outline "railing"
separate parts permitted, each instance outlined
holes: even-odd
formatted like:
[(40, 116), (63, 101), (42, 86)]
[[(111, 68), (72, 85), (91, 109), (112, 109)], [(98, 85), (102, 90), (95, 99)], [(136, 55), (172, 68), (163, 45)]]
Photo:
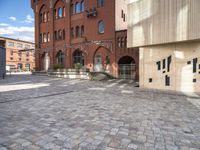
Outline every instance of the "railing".
[(122, 79), (135, 80), (136, 78), (136, 65), (134, 64), (119, 64), (118, 67), (118, 78)]

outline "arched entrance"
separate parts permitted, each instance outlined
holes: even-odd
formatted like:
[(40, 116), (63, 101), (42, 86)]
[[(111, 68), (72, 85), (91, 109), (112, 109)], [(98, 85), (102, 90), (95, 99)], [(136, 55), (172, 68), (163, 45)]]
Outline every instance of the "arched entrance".
[(121, 58), (120, 59), (118, 62), (118, 77), (122, 79), (124, 79), (135, 80), (136, 78), (136, 67), (135, 60), (131, 57), (129, 56), (125, 56)]
[(56, 63), (60, 65), (64, 65), (64, 61), (65, 57), (64, 59), (64, 54), (61, 50), (57, 52), (59, 53), (56, 54)]
[(94, 61), (94, 69), (96, 72), (100, 72), (103, 71), (102, 57), (100, 55), (96, 55), (98, 56), (95, 56)]
[(73, 61), (74, 65), (77, 64), (81, 64), (79, 65), (84, 66), (84, 53), (80, 50), (78, 49), (74, 51), (73, 56)]
[(103, 47), (99, 47), (94, 54), (93, 60), (94, 66), (94, 71), (97, 72), (102, 72), (104, 71), (110, 73), (110, 52), (107, 48)]
[(43, 68), (45, 71), (49, 71), (48, 70), (50, 67), (50, 59), (48, 53), (44, 53), (43, 58)]

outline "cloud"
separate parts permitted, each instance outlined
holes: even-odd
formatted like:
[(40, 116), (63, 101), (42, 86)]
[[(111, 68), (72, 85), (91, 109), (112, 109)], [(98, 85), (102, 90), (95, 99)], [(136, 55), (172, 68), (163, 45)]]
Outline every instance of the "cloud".
[(16, 17), (10, 16), (12, 17), (9, 17), (10, 20), (15, 21), (16, 21)]
[(4, 23), (0, 23), (0, 26), (7, 27), (5, 26), (9, 26), (9, 24)]
[(31, 15), (28, 14), (26, 17), (25, 22), (27, 23), (31, 23), (35, 20), (34, 19)]
[(11, 25), (7, 26), (0, 27), (0, 36), (5, 36), (11, 38), (23, 40), (27, 41), (34, 42), (34, 29), (35, 31), (34, 27), (30, 27), (20, 26), (22, 27), (10, 26)]

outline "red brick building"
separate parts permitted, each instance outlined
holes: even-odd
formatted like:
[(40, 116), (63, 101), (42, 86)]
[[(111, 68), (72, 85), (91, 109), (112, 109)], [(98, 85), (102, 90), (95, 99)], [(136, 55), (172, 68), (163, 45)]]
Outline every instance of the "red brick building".
[[(81, 66), (88, 68), (92, 71), (105, 71), (117, 77), (123, 77), (124, 73), (138, 78), (138, 59), (139, 55), (137, 49), (127, 49), (126, 46), (126, 27), (127, 29), (126, 20), (126, 0), (44, 0), (32, 0), (32, 5), (35, 15), (35, 31), (36, 53), (36, 70), (48, 70), (58, 64), (62, 65), (66, 68), (73, 68), (76, 63), (81, 64)], [(128, 68), (126, 71), (123, 70), (124, 66)]]

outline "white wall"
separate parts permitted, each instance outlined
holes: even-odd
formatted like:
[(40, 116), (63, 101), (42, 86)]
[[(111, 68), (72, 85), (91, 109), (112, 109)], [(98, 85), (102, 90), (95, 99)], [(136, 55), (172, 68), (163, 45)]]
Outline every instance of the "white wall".
[(151, 45), (167, 43), (184, 41), (191, 40), (200, 39), (200, 0), (129, 0), (128, 3), (128, 23), (127, 21), (128, 27), (128, 47), (135, 47)]

